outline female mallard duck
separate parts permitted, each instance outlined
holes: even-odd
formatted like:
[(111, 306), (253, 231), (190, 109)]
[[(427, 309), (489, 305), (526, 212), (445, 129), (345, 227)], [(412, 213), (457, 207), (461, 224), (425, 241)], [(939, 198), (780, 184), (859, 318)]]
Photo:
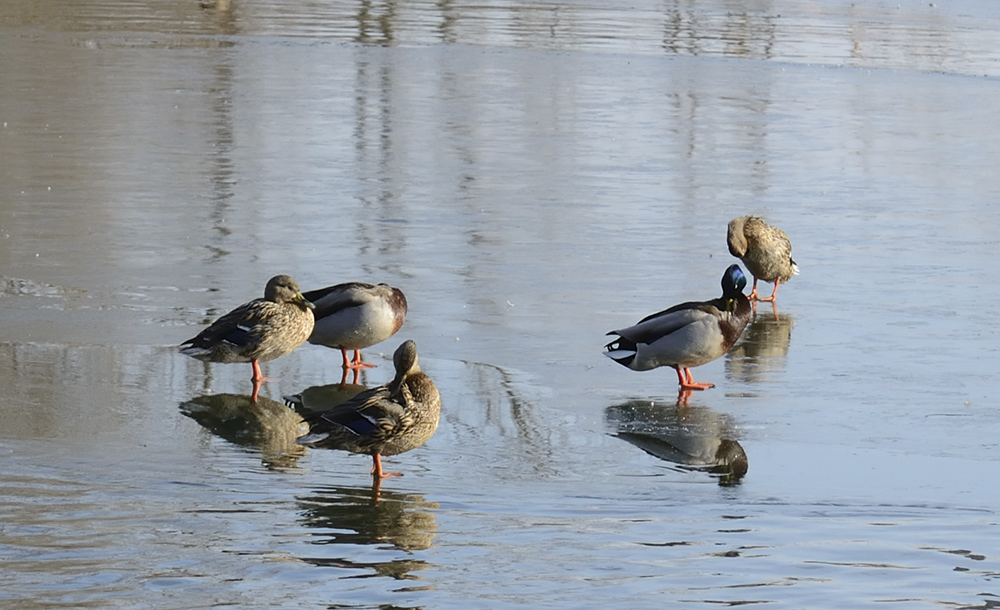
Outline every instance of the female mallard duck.
[(416, 346), (411, 339), (398, 346), (394, 354), (395, 378), (387, 384), (363, 392), (327, 411), (305, 417), (311, 428), (309, 433), (297, 439), (298, 443), (312, 447), (344, 450), (373, 456), (372, 476), (377, 480), (400, 473), (383, 473), (380, 456), (396, 455), (423, 445), (436, 431), (440, 414), (440, 398), (437, 388), (430, 378), (420, 370)]
[(303, 297), (295, 280), (286, 275), (279, 275), (270, 279), (265, 288), (264, 297), (244, 304), (221, 317), (195, 337), (182, 343), (182, 353), (204, 361), (224, 363), (252, 362), (255, 401), (260, 382), (265, 380), (260, 370), (259, 363), (277, 358), (290, 352), (306, 341), (314, 327), (313, 304)]
[[(303, 296), (316, 305), (315, 315), (316, 323), (311, 335), (308, 339), (310, 343), (342, 350), (344, 368), (356, 370), (376, 365), (362, 363), (360, 350), (384, 341), (397, 332), (404, 322), (407, 311), (407, 301), (400, 290), (383, 283), (376, 285), (357, 282), (350, 282), (308, 292)], [(353, 363), (348, 357), (347, 350), (355, 350)]]
[(681, 390), (701, 390), (715, 386), (710, 383), (695, 383), (689, 368), (705, 364), (724, 355), (741, 335), (750, 318), (752, 309), (749, 301), (742, 291), (748, 283), (740, 267), (734, 264), (727, 269), (722, 278), (723, 294), (721, 298), (703, 302), (686, 302), (646, 317), (634, 326), (606, 333), (619, 337), (605, 346), (607, 356), (632, 370), (644, 371), (663, 366), (669, 366), (676, 369)]
[[(778, 287), (781, 282), (786, 282), (800, 271), (791, 256), (791, 243), (786, 234), (779, 228), (770, 226), (760, 218), (755, 216), (742, 216), (729, 221), (727, 241), (730, 253), (741, 260), (754, 277), (753, 287), (749, 298), (753, 300), (774, 302)], [(771, 297), (762, 298), (758, 295), (757, 288), (758, 279), (775, 284)]]

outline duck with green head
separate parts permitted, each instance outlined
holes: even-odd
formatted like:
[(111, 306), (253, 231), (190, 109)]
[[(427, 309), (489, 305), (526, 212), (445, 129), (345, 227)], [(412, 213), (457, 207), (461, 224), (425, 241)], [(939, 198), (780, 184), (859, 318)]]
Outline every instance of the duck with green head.
[(708, 363), (724, 355), (741, 335), (751, 317), (752, 309), (748, 298), (742, 292), (747, 282), (741, 268), (734, 264), (727, 269), (722, 278), (723, 295), (719, 298), (707, 301), (682, 303), (646, 317), (633, 326), (607, 333), (618, 337), (605, 346), (605, 355), (622, 365), (636, 371), (644, 371), (667, 366), (676, 369), (681, 390), (703, 390), (715, 386), (710, 383), (695, 383), (690, 368)]

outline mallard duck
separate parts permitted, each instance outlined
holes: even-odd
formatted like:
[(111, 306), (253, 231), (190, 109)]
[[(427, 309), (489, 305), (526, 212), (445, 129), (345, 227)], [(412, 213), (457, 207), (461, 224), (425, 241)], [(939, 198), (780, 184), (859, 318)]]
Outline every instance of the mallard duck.
[(394, 354), (395, 378), (387, 384), (362, 392), (344, 403), (322, 413), (306, 416), (306, 420), (310, 425), (310, 433), (296, 439), (298, 443), (312, 447), (344, 450), (373, 456), (372, 476), (377, 480), (400, 473), (383, 473), (380, 456), (396, 455), (423, 445), (436, 431), (440, 414), (440, 396), (432, 380), (420, 370), (416, 345), (412, 340), (407, 340), (397, 348)]
[(223, 363), (252, 362), (255, 401), (260, 382), (266, 380), (260, 371), (259, 362), (269, 361), (289, 353), (306, 341), (314, 327), (313, 304), (302, 296), (294, 279), (286, 275), (279, 275), (270, 279), (265, 288), (264, 297), (244, 304), (221, 317), (195, 337), (180, 344), (182, 353), (204, 361)]
[(234, 444), (261, 450), (263, 463), (270, 466), (295, 467), (297, 460), (307, 453), (307, 449), (295, 443), (295, 439), (306, 431), (307, 427), (298, 413), (279, 402), (263, 397), (253, 401), (247, 395), (222, 393), (194, 397), (180, 405), (181, 412), (199, 423), (210, 432)]
[[(742, 216), (729, 221), (727, 240), (730, 253), (741, 260), (754, 277), (753, 287), (749, 298), (753, 300), (774, 302), (777, 290), (781, 282), (787, 282), (794, 275), (800, 273), (797, 265), (790, 255), (792, 247), (789, 238), (781, 229), (769, 225), (757, 216)], [(761, 298), (757, 291), (757, 280), (773, 283), (774, 287), (770, 297)]]
[(341, 404), (358, 394), (370, 388), (360, 384), (336, 383), (309, 387), (298, 393), (283, 396), (284, 404), (295, 411), (303, 414), (323, 412)]
[[(344, 369), (357, 369), (376, 366), (362, 362), (360, 350), (384, 341), (396, 333), (404, 323), (407, 311), (407, 301), (401, 290), (383, 283), (376, 285), (357, 282), (349, 282), (307, 292), (303, 296), (316, 305), (316, 324), (308, 340), (312, 344), (321, 345), (342, 350)], [(348, 357), (348, 350), (354, 350), (353, 362)]]
[(605, 411), (606, 420), (616, 431), (616, 436), (659, 458), (676, 464), (683, 470), (700, 470), (720, 475), (719, 485), (732, 485), (748, 472), (748, 459), (744, 449), (735, 438), (736, 431), (730, 417), (702, 406), (670, 405), (648, 399), (633, 399), (621, 404), (611, 405)]
[(632, 444), (655, 457), (699, 470), (705, 470), (714, 474), (724, 475), (719, 484), (726, 485), (736, 482), (746, 474), (748, 469), (748, 459), (744, 449), (736, 440), (684, 436), (676, 437), (652, 433), (628, 432), (618, 432), (616, 436)]
[(707, 363), (724, 355), (741, 335), (750, 318), (752, 310), (749, 300), (742, 292), (746, 285), (746, 279), (739, 265), (734, 264), (727, 269), (722, 278), (723, 297), (705, 302), (686, 302), (646, 317), (634, 326), (606, 333), (619, 337), (605, 346), (605, 355), (632, 370), (644, 371), (668, 365), (676, 370), (681, 390), (701, 390), (714, 387), (712, 383), (695, 383), (689, 369)]

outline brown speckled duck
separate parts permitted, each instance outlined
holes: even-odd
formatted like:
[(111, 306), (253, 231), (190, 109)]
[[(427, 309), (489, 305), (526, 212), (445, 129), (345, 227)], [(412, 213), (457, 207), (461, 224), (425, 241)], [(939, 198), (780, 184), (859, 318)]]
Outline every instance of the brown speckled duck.
[[(316, 305), (315, 313), (316, 323), (308, 342), (342, 350), (344, 369), (356, 369), (375, 366), (362, 362), (360, 350), (384, 341), (396, 333), (404, 323), (407, 311), (407, 301), (401, 290), (383, 283), (376, 285), (358, 282), (349, 282), (307, 292), (303, 296)], [(353, 362), (348, 357), (348, 350), (354, 350)]]
[(260, 382), (265, 380), (260, 370), (259, 362), (269, 361), (289, 353), (306, 341), (314, 328), (313, 304), (303, 297), (295, 280), (286, 275), (279, 275), (270, 279), (265, 288), (264, 297), (244, 304), (221, 317), (195, 337), (184, 342), (181, 346), (182, 353), (204, 361), (223, 363), (252, 362), (254, 388), (253, 399), (256, 400)]
[(676, 370), (681, 390), (702, 390), (713, 387), (712, 383), (695, 383), (689, 368), (705, 364), (722, 356), (729, 350), (744, 331), (752, 312), (751, 304), (742, 291), (748, 282), (738, 264), (728, 267), (722, 278), (723, 296), (717, 299), (701, 302), (686, 302), (646, 317), (633, 326), (607, 333), (619, 337), (605, 346), (605, 355), (626, 367), (636, 371), (644, 371), (669, 365)]
[(383, 473), (380, 456), (396, 455), (416, 448), (426, 443), (436, 431), (440, 414), (440, 398), (437, 388), (430, 378), (420, 370), (416, 345), (411, 339), (398, 346), (394, 354), (395, 378), (387, 384), (362, 392), (342, 404), (323, 412), (305, 417), (311, 432), (297, 439), (298, 443), (311, 447), (345, 450), (353, 453), (366, 454), (373, 456), (372, 476), (377, 480), (400, 473)]
[[(749, 298), (753, 300), (774, 302), (779, 283), (790, 281), (791, 276), (798, 274), (799, 270), (791, 255), (792, 246), (788, 237), (781, 229), (769, 225), (758, 216), (742, 216), (729, 221), (727, 241), (730, 253), (741, 260), (754, 277), (753, 287)], [(757, 280), (774, 283), (774, 288), (770, 297), (761, 298), (757, 291)]]

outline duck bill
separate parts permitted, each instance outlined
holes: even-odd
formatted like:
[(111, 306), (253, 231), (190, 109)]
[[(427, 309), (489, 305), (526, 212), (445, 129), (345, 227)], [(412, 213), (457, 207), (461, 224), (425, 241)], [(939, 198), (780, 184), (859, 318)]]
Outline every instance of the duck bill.
[(296, 300), (298, 304), (305, 308), (311, 309), (315, 309), (315, 305), (311, 302), (306, 299), (300, 292), (296, 296)]

